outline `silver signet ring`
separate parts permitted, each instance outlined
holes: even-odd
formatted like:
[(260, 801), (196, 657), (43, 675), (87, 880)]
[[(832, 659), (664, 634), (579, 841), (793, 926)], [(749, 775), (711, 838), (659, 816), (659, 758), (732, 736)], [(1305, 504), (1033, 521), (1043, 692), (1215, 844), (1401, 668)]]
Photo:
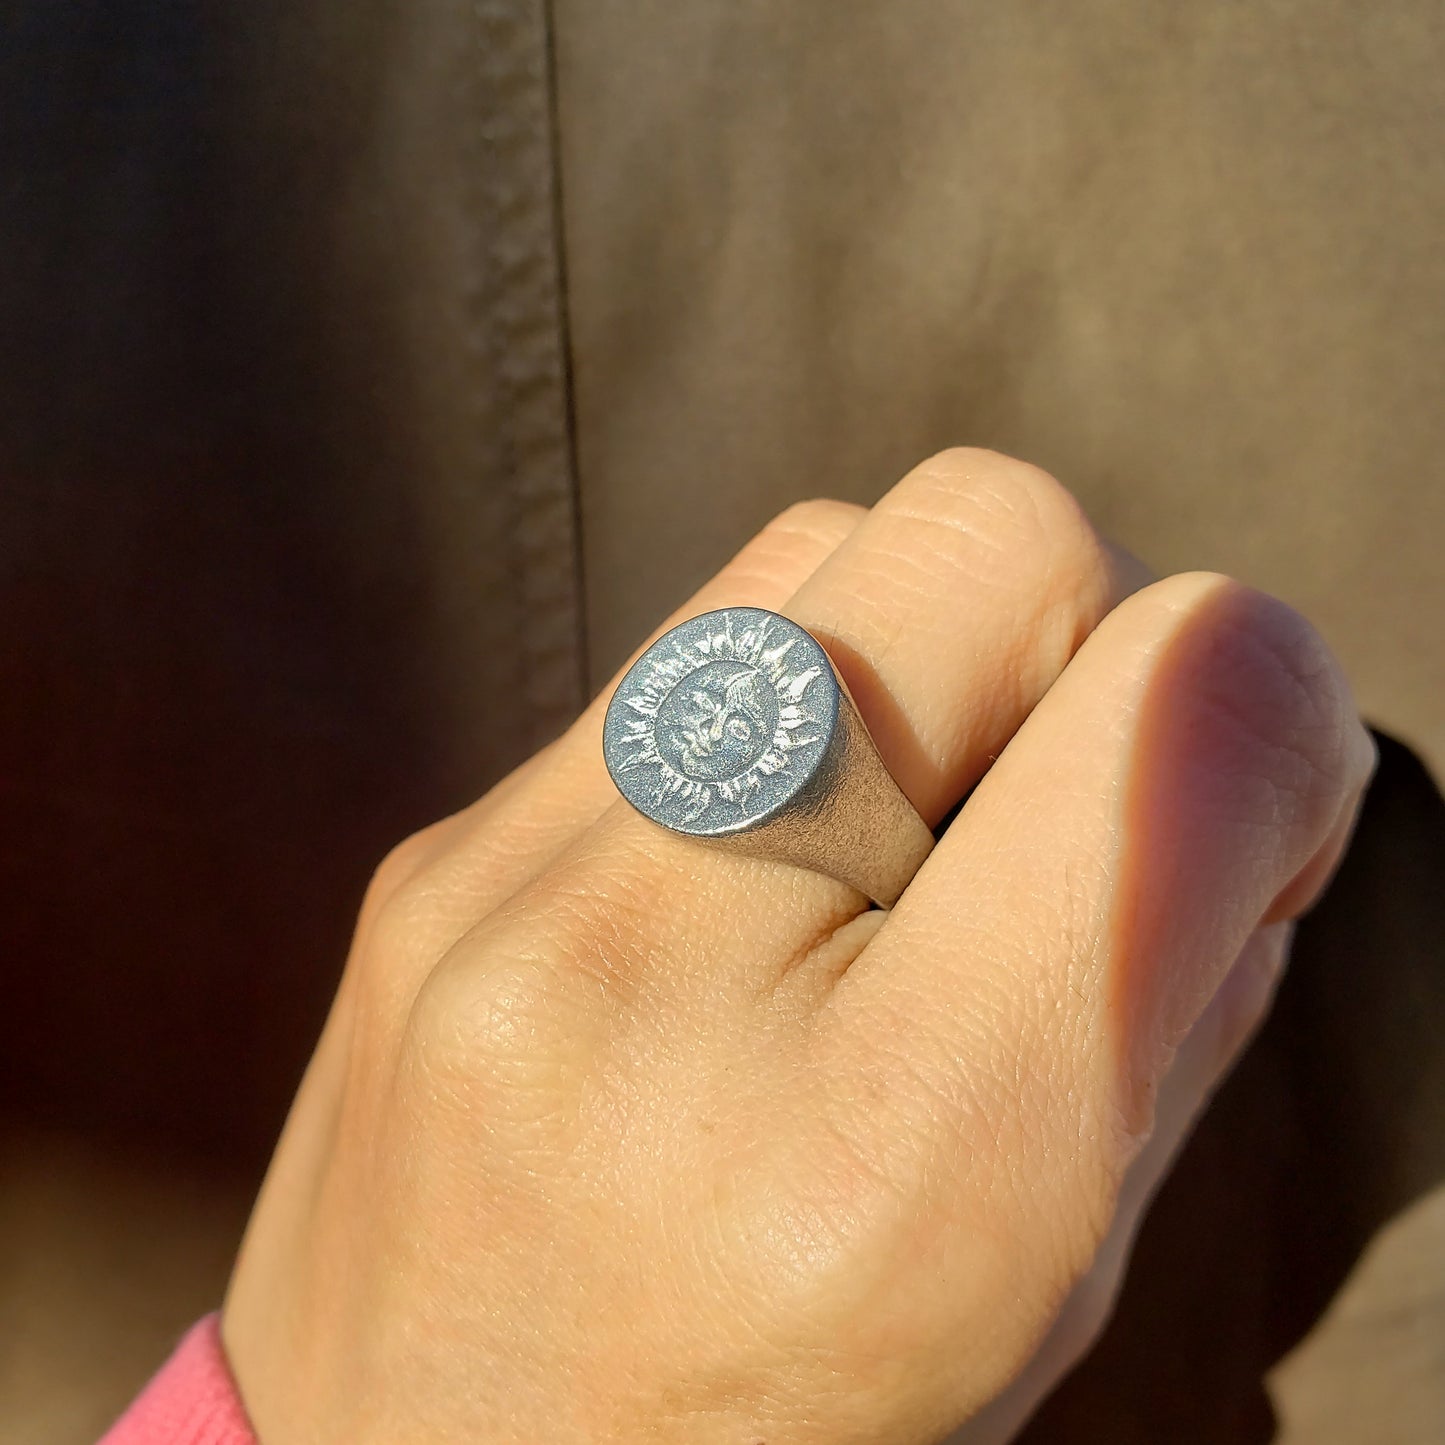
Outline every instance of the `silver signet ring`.
[(675, 626), (646, 650), (627, 672), (610, 701), (602, 730), (605, 764), (623, 796), (642, 814), (670, 830), (728, 850), (808, 868), (841, 880), (887, 908), (895, 902), (933, 846), (933, 835), (886, 768), (823, 646), (802, 627), (776, 612), (737, 606), (700, 615)]

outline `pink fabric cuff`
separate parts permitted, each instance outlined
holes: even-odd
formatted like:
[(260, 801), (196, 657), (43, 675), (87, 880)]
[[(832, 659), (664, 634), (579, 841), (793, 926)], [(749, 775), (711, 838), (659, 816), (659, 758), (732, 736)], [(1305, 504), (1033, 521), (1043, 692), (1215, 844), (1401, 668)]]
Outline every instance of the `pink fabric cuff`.
[(223, 1352), (219, 1332), (219, 1315), (208, 1315), (191, 1328), (166, 1363), (102, 1440), (99, 1445), (257, 1445)]

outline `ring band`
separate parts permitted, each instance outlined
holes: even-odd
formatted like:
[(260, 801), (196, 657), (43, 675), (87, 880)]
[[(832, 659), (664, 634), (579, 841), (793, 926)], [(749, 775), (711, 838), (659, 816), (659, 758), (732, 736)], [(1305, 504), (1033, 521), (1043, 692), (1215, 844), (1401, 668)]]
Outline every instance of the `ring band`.
[(807, 630), (775, 612), (738, 606), (699, 615), (671, 629), (634, 662), (609, 702), (603, 729), (604, 761), (620, 792), (639, 812), (665, 828), (728, 850), (809, 868), (847, 883), (885, 907), (892, 906), (933, 847), (933, 834), (891, 777), (824, 648)]

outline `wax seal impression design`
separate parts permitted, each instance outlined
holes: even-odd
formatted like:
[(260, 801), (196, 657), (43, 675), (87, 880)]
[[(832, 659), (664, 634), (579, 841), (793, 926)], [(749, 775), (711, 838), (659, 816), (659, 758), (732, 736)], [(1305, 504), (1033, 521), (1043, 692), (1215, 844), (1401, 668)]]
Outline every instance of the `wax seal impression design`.
[(840, 689), (823, 647), (803, 628), (776, 613), (740, 607), (706, 613), (680, 624), (652, 645), (628, 671), (609, 704), (602, 733), (605, 762), (620, 791), (641, 813), (676, 831), (703, 836), (738, 832), (762, 823), (788, 805), (818, 772), (838, 724)]

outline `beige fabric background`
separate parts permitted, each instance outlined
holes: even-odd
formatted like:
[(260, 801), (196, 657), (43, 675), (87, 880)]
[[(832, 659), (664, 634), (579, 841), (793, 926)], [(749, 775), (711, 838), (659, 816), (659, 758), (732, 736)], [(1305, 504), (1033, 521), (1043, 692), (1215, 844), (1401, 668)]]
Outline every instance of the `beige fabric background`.
[(1370, 715), (1445, 766), (1445, 407), (1440, 404), (1445, 315), (1440, 239), (1445, 230), (1445, 11), (1429, 0), (1372, 7), (1306, 0), (1164, 5), (1122, 0), (1005, 4), (896, 0), (881, 4), (557, 0), (561, 150), (593, 682), (597, 684), (662, 610), (786, 501), (819, 493), (870, 501), (924, 454), (954, 442), (991, 445), (1046, 466), (1078, 492), (1101, 525), (1161, 570), (1214, 567), (1279, 593), (1315, 617), (1346, 659)]

